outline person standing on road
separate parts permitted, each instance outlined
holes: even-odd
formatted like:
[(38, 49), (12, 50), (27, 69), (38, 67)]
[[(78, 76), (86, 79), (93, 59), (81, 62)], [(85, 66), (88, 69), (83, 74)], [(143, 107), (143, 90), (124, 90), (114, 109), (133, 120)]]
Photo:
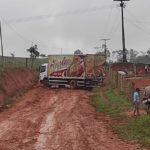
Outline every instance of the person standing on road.
[(133, 101), (134, 107), (133, 116), (137, 116), (135, 115), (139, 116), (140, 115), (139, 111), (140, 97), (140, 89), (138, 88), (136, 88), (133, 94)]

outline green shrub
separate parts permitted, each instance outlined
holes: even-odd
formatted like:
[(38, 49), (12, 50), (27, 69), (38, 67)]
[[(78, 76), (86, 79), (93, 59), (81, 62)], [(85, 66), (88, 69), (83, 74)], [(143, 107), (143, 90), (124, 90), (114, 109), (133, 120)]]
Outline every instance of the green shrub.
[(12, 104), (13, 102), (13, 101), (12, 97), (7, 96), (4, 100), (3, 103), (3, 105), (4, 107)]

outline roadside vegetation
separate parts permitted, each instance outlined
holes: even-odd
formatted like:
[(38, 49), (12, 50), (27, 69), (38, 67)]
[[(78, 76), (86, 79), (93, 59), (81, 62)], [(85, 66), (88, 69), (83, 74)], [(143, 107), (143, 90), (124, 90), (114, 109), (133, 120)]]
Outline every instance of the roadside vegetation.
[[(13, 105), (15, 101), (13, 96), (6, 96), (3, 101), (3, 103), (0, 107), (0, 112), (5, 110), (5, 108), (9, 108)], [(15, 92), (15, 97), (20, 97), (24, 95), (29, 89), (30, 88), (25, 87), (21, 87), (23, 88), (18, 89), (16, 93)]]
[[(91, 104), (95, 107), (98, 112), (102, 112), (109, 116), (112, 120), (110, 124), (110, 125), (115, 133), (117, 133), (119, 137), (125, 140), (130, 141), (135, 141), (139, 143), (143, 146), (148, 147), (150, 148), (150, 116), (148, 115), (143, 115), (139, 117), (134, 117), (125, 115), (125, 112), (132, 109), (132, 107), (131, 103), (125, 96), (121, 95), (120, 95), (115, 91), (116, 89), (105, 88), (103, 91), (104, 92), (100, 92), (101, 89), (98, 88), (93, 90), (93, 95), (91, 99)], [(143, 109), (143, 108), (144, 107), (140, 108)]]
[(106, 113), (107, 114), (110, 116), (114, 117), (121, 113), (121, 112), (126, 111), (131, 108), (131, 105), (130, 102), (127, 100), (128, 99), (122, 96), (116, 95), (113, 90), (109, 89), (108, 89), (104, 91), (104, 95), (103, 96), (101, 95), (99, 90), (97, 89), (95, 89), (93, 90), (94, 94), (92, 97), (92, 104), (96, 109), (97, 111)]

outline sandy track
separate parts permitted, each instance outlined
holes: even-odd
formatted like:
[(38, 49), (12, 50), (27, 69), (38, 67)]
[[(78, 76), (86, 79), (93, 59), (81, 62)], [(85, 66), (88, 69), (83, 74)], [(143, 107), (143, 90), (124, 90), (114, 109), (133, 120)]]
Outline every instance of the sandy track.
[(129, 144), (125, 143), (116, 137), (107, 127), (109, 119), (105, 116), (96, 113), (94, 109), (89, 103), (90, 92), (82, 90), (55, 89), (51, 89), (40, 87), (31, 90), (27, 93), (11, 108), (4, 112), (0, 113), (0, 150), (131, 150), (142, 149), (137, 145)]

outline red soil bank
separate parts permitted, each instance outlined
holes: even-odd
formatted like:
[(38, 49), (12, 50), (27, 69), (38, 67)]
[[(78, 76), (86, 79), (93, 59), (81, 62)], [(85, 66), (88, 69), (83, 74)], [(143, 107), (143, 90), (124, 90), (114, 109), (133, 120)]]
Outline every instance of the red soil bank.
[(32, 86), (35, 81), (36, 77), (37, 77), (37, 73), (35, 71), (27, 69), (8, 69), (10, 70), (5, 70), (0, 76), (0, 104), (2, 104), (4, 99), (5, 99), (5, 97), (9, 96), (13, 96), (20, 90), (24, 88), (28, 88)]

